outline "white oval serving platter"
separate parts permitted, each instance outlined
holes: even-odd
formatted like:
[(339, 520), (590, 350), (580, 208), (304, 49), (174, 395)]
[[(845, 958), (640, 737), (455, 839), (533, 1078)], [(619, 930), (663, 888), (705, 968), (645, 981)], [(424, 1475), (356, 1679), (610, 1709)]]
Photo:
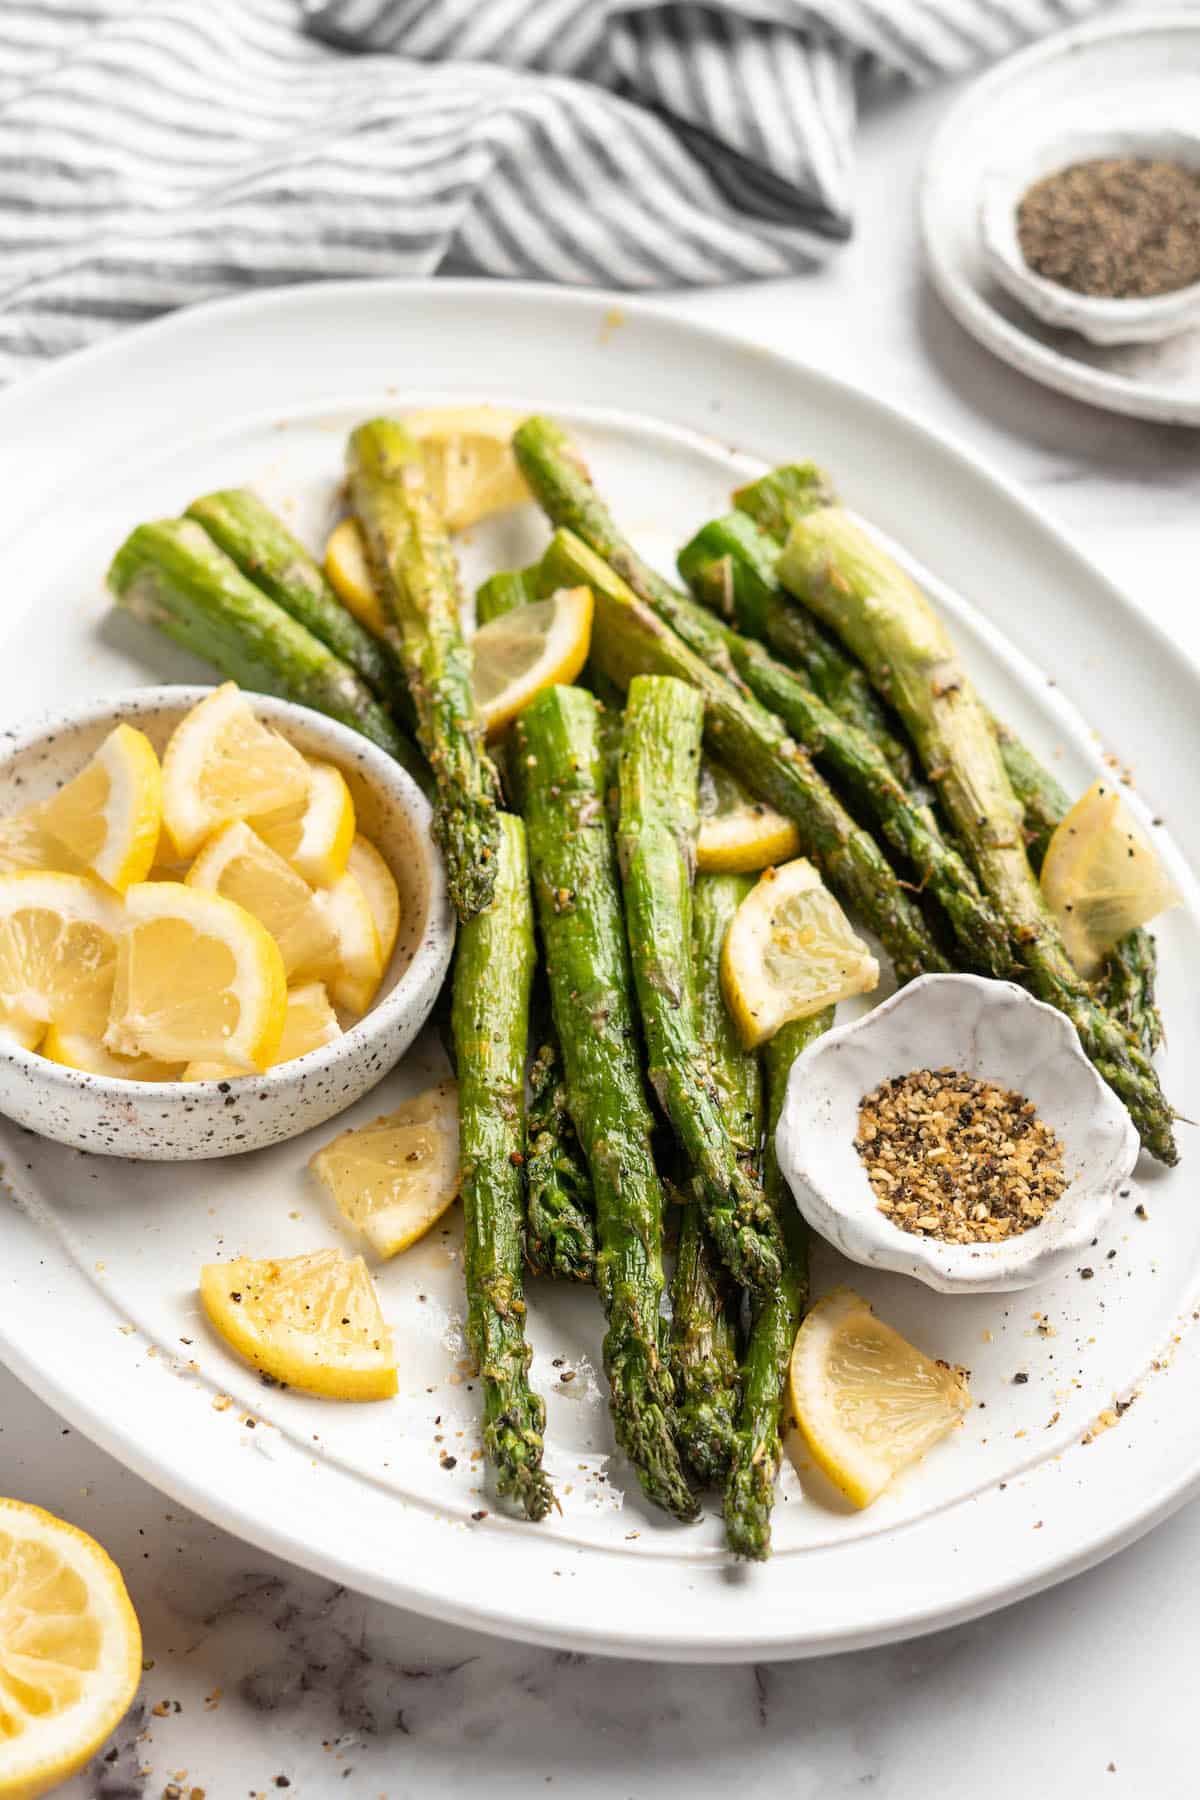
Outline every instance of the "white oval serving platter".
[[(215, 1256), (285, 1254), (345, 1239), (305, 1174), (306, 1158), (333, 1128), (230, 1161), (159, 1168), (86, 1157), (0, 1123), (0, 1357), (66, 1418), (171, 1495), (256, 1544), (396, 1604), (522, 1639), (611, 1654), (717, 1661), (796, 1656), (883, 1642), (973, 1616), (1079, 1570), (1135, 1537), (1200, 1486), (1200, 1337), (1190, 1330), (1200, 1258), (1192, 1144), (1176, 1172), (1141, 1165), (1086, 1262), (1019, 1296), (942, 1296), (898, 1275), (852, 1268), (824, 1249), (813, 1260), (816, 1290), (851, 1279), (921, 1348), (970, 1367), (976, 1405), (963, 1428), (865, 1514), (851, 1514), (811, 1471), (784, 1463), (771, 1564), (737, 1568), (725, 1554), (715, 1500), (701, 1525), (683, 1530), (647, 1509), (610, 1439), (599, 1363), (601, 1323), (594, 1294), (536, 1283), (529, 1294), (535, 1382), (548, 1398), (547, 1454), (563, 1513), (540, 1528), (506, 1518), (485, 1492), (464, 1323), (456, 1224), (378, 1270), (379, 1289), (400, 1350), (400, 1396), (384, 1406), (344, 1407), (265, 1387), (207, 1331), (195, 1296), (198, 1267)], [(210, 673), (108, 606), (102, 580), (109, 555), (129, 527), (216, 485), (252, 480), (316, 546), (334, 508), (346, 427), (369, 412), (452, 399), (540, 407), (572, 422), (621, 518), (663, 566), (699, 522), (725, 506), (731, 482), (769, 462), (814, 455), (829, 467), (848, 500), (922, 565), (991, 703), (1080, 791), (1114, 750), (1133, 769), (1186, 904), (1161, 922), (1167, 1089), (1184, 1115), (1200, 1118), (1200, 900), (1187, 863), (1200, 864), (1200, 820), (1190, 794), (1198, 680), (1176, 649), (1024, 501), (958, 450), (867, 394), (797, 364), (641, 305), (533, 288), (452, 282), (321, 284), (197, 309), (113, 341), (0, 396), (0, 564), (4, 578), (0, 720), (142, 682), (207, 680)], [(464, 551), (468, 578), (532, 557), (543, 528), (530, 508), (477, 531)], [(344, 1122), (368, 1119), (442, 1070), (441, 1051), (431, 1033)], [(1095, 1434), (1095, 1420), (1136, 1395), (1115, 1428)], [(1184, 584), (1163, 605), (1186, 609)]]

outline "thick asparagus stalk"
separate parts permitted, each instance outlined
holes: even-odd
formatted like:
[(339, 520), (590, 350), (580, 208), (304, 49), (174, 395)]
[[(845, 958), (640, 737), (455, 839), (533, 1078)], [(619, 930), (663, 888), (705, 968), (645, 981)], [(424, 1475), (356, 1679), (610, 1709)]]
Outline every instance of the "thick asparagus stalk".
[(319, 564), (254, 491), (243, 488), (218, 491), (195, 500), (187, 510), (248, 578), (361, 676), (375, 694), (411, 724), (411, 710), (397, 649), (373, 636), (339, 601)]
[(732, 497), (735, 507), (754, 522), (767, 537), (783, 543), (795, 519), (819, 507), (836, 503), (836, 494), (826, 473), (814, 462), (778, 466), (761, 477), (734, 490)]
[(384, 608), (398, 627), (408, 686), (416, 709), (418, 738), (433, 771), (436, 791), (435, 834), (446, 858), (449, 889), (460, 918), (465, 921), (490, 903), (494, 886), (499, 782), (486, 751), (472, 693), (470, 654), (460, 624), (457, 570), (449, 538), (427, 492), (419, 456), (400, 424), (380, 418), (356, 428), (347, 447), (350, 490)]
[(541, 1045), (532, 1067), (525, 1170), (527, 1201), (526, 1257), (533, 1272), (558, 1278), (588, 1282), (594, 1279), (596, 1248), (591, 1181), (569, 1113), (559, 1044), (551, 1022), (544, 1022)]
[(385, 749), (425, 786), (430, 776), (418, 752), (352, 668), (245, 577), (195, 520), (167, 519), (137, 526), (118, 550), (108, 572), (108, 586), (120, 605), (246, 688), (292, 700), (334, 717)]
[(528, 875), (524, 826), (514, 815), (503, 815), (499, 822), (495, 891), (491, 905), (460, 927), (453, 984), (452, 1023), (458, 1084), (469, 1338), (484, 1390), (484, 1441), (500, 1494), (517, 1500), (531, 1519), (541, 1519), (553, 1503), (553, 1492), (541, 1467), (545, 1408), (527, 1382), (531, 1351), (525, 1340), (522, 1277), (523, 1204), (521, 1166), (525, 1145), (524, 1090), (530, 993), (534, 963), (533, 914)]
[(787, 1367), (795, 1337), (808, 1302), (808, 1238), (806, 1226), (779, 1170), (774, 1141), (792, 1064), (803, 1050), (833, 1024), (833, 1007), (808, 1018), (786, 1024), (764, 1048), (767, 1094), (767, 1131), (764, 1180), (767, 1192), (780, 1217), (785, 1247), (784, 1272), (777, 1291), (756, 1312), (741, 1372), (743, 1396), (734, 1437), (724, 1505), (727, 1543), (737, 1555), (759, 1561), (769, 1556), (774, 1490), (782, 1453), (781, 1420)]
[[(690, 1465), (705, 1485), (718, 1483), (728, 1467), (740, 1395), (736, 1336), (735, 1293), (707, 1238), (698, 1200), (685, 1200), (672, 1290), (672, 1365), (676, 1375), (678, 1435)], [(693, 890), (692, 943), (698, 1033), (711, 1078), (741, 1166), (756, 1174), (762, 1121), (761, 1079), (757, 1057), (742, 1051), (721, 994), (719, 972), (721, 950), (729, 920), (755, 881), (751, 875), (700, 874)]]
[(590, 660), (611, 680), (624, 687), (639, 673), (673, 675), (699, 689), (705, 703), (705, 746), (752, 791), (797, 822), (803, 848), (844, 903), (875, 931), (890, 954), (899, 980), (949, 968), (924, 921), (873, 838), (858, 826), (778, 720), (742, 689), (709, 667), (597, 556), (569, 531), (558, 531), (543, 559), (541, 581), (546, 589), (582, 581), (592, 588), (596, 607)]
[(476, 623), (479, 627), (521, 605), (528, 604), (539, 597), (532, 586), (533, 570), (500, 571), (490, 576), (477, 588), (475, 597)]
[(923, 593), (876, 543), (839, 508), (825, 507), (795, 521), (779, 565), (780, 581), (815, 610), (862, 662), (879, 691), (897, 708), (985, 889), (1006, 922), (1028, 986), (1038, 998), (1059, 1008), (1075, 1025), (1086, 1053), (1128, 1108), (1147, 1149), (1168, 1164), (1177, 1160), (1171, 1113), (1151, 1063), (1115, 1019), (1106, 1014), (1072, 966), (1029, 863), (1023, 836), (1023, 815), (1008, 778), (990, 721), (960, 664), (947, 632)]
[(651, 1151), (653, 1123), (642, 1081), (629, 963), (611, 829), (606, 812), (595, 698), (578, 688), (553, 687), (537, 696), (514, 724), (517, 766), (554, 1017), (562, 1048), (569, 1108), (592, 1178), (599, 1249), (596, 1280), (608, 1320), (604, 1351), (616, 1440), (634, 1464), (647, 1497), (685, 1522), (699, 1516), (672, 1434), (673, 1382), (664, 1357), (660, 1307), (664, 1284), (661, 1243), (663, 1198)]
[(691, 940), (691, 893), (698, 828), (698, 777), (703, 715), (702, 695), (684, 681), (641, 675), (629, 684), (620, 771), (620, 818), (617, 837), (627, 928), (651, 1083), (688, 1161), (707, 1230), (722, 1260), (738, 1281), (759, 1292), (768, 1292), (778, 1279), (780, 1251), (776, 1222), (757, 1182), (741, 1165), (704, 1058), (698, 1031)]

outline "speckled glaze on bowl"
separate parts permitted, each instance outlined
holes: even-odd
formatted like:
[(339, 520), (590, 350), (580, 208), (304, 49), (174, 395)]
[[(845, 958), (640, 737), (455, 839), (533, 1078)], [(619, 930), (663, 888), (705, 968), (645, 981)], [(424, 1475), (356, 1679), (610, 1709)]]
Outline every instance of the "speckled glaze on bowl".
[[(337, 722), (287, 701), (249, 694), (256, 716), (286, 735), (301, 751), (339, 766), (351, 790), (360, 827), (380, 848), (395, 875), (402, 901), (400, 934), (377, 1001), (364, 1018), (332, 1042), (268, 1072), (220, 1082), (134, 1083), (72, 1070), (15, 1047), (0, 1049), (0, 1111), (39, 1134), (91, 1153), (142, 1160), (193, 1160), (242, 1153), (292, 1137), (340, 1113), (382, 1079), (403, 1056), (429, 1015), (449, 965), (455, 933), (440, 854), (433, 841), (431, 807), (410, 776), (383, 751)], [(49, 714), (0, 735), (0, 815), (17, 812), (50, 796), (83, 765), (113, 727), (122, 720), (144, 730), (160, 755), (176, 723), (212, 688), (165, 685), (87, 704), (67, 714)]]
[[(793, 1065), (776, 1139), (779, 1164), (807, 1222), (853, 1261), (910, 1275), (941, 1292), (1003, 1292), (1027, 1287), (1067, 1267), (1100, 1232), (1139, 1155), (1138, 1136), (1127, 1111), (1086, 1059), (1070, 1021), (1014, 984), (968, 975), (930, 975), (912, 982), (869, 1014), (818, 1039)], [(949, 1066), (1026, 1094), (1063, 1143), (1069, 1186), (1046, 1218), (1034, 1228), (997, 1243), (958, 1245), (905, 1232), (880, 1211), (854, 1144), (859, 1101), (882, 1081), (915, 1069)]]

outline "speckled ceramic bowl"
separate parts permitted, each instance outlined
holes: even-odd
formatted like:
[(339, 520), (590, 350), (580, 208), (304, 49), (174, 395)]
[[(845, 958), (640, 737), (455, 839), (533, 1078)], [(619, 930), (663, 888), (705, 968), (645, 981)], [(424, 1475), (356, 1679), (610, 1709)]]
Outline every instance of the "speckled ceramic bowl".
[[(920, 977), (866, 1016), (819, 1038), (793, 1066), (776, 1140), (780, 1165), (801, 1211), (813, 1228), (855, 1262), (908, 1274), (943, 1292), (1002, 1292), (1030, 1286), (1069, 1266), (1100, 1232), (1139, 1155), (1138, 1136), (1127, 1111), (1086, 1059), (1074, 1029), (1064, 1016), (1012, 984), (969, 975), (935, 975)], [(994, 1243), (958, 1245), (906, 1232), (880, 1211), (855, 1145), (859, 1101), (882, 1081), (914, 1069), (952, 1067), (1025, 1094), (1064, 1145), (1068, 1187), (1044, 1220), (1030, 1230)]]
[[(449, 965), (455, 933), (440, 855), (433, 842), (431, 808), (411, 777), (384, 752), (347, 728), (308, 709), (275, 699), (250, 695), (257, 715), (284, 734), (302, 751), (338, 765), (351, 788), (360, 827), (380, 848), (397, 880), (401, 904), (401, 931), (378, 998), (364, 1018), (331, 1043), (268, 1072), (223, 1082), (135, 1083), (74, 1071), (17, 1048), (0, 1050), (0, 1111), (37, 1133), (92, 1153), (144, 1160), (191, 1160), (240, 1153), (290, 1138), (344, 1110), (380, 1080), (401, 1058), (428, 1017)], [(48, 715), (0, 735), (0, 813), (16, 812), (47, 797), (79, 770), (115, 725), (123, 720), (145, 731), (160, 754), (175, 724), (212, 689), (165, 685), (86, 705), (67, 714)]]

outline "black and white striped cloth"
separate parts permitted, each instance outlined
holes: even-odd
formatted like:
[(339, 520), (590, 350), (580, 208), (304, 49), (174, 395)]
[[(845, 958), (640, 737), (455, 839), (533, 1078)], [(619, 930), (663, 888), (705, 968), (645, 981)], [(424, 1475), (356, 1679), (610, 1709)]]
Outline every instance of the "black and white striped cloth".
[(350, 0), (0, 0), (0, 382), (121, 326), (224, 291), (322, 277), (467, 272), (636, 289), (696, 285), (786, 274), (822, 260), (850, 231), (855, 87), (864, 69), (917, 82), (953, 72), (1092, 11), (1102, 0)]

